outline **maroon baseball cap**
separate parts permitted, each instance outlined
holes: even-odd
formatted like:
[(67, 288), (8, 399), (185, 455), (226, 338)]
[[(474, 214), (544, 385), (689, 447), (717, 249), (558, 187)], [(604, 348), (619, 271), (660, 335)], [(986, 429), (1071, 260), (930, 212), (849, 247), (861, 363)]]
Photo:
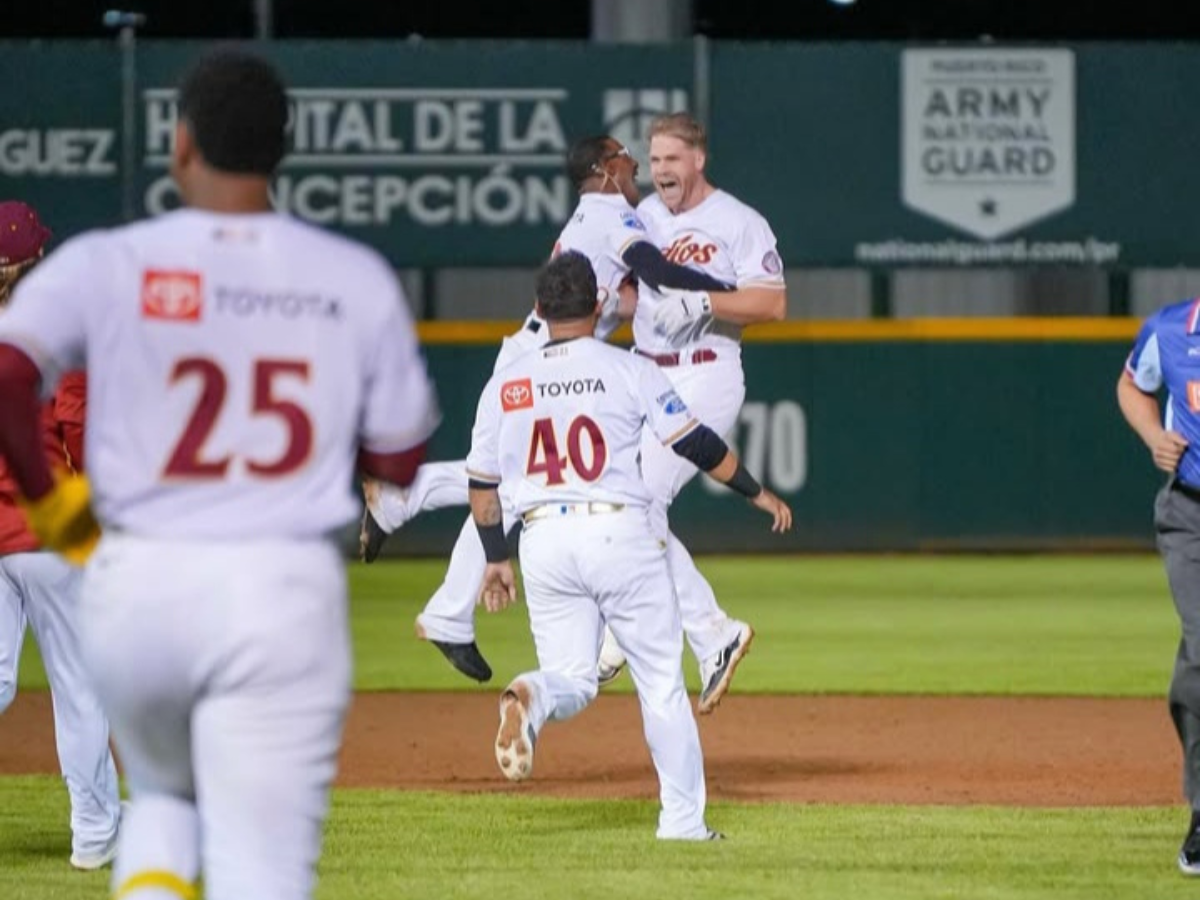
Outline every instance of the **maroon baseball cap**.
[(0, 266), (15, 265), (35, 258), (52, 235), (51, 231), (42, 224), (35, 210), (23, 202), (17, 201), (0, 202)]

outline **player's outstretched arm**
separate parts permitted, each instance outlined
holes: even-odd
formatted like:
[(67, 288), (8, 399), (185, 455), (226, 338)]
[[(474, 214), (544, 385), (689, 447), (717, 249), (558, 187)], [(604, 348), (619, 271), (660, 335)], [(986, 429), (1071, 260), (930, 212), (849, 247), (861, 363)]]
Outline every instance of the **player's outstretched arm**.
[(781, 532), (789, 530), (792, 524), (792, 513), (787, 504), (760, 484), (745, 468), (736, 455), (718, 435), (706, 426), (699, 424), (671, 446), (677, 454), (686, 458), (711, 477), (746, 497), (755, 506), (773, 517), (772, 532)]

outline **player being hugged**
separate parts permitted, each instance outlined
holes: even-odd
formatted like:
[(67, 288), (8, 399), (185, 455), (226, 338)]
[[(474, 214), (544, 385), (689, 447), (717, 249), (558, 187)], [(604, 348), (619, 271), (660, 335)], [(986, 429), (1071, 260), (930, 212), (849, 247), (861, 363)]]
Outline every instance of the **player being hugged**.
[[(561, 231), (550, 256), (572, 249), (586, 256), (594, 269), (602, 311), (596, 337), (607, 338), (622, 320), (633, 316), (638, 282), (653, 287), (720, 291), (725, 285), (702, 272), (666, 260), (633, 206), (641, 200), (637, 182), (638, 164), (625, 146), (610, 135), (593, 135), (574, 140), (566, 155), (566, 171), (579, 196), (577, 205)], [(416, 634), (436, 646), (459, 671), (476, 681), (489, 681), (492, 671), (475, 642), (475, 609), (486, 560), (468, 514), (453, 549), (443, 582), (418, 616)], [(468, 503), (464, 460), (423, 464), (411, 486), (404, 488), (368, 481), (365, 485), (366, 504), (361, 537), (364, 560), (370, 562), (378, 554), (386, 535), (422, 511)], [(534, 309), (518, 331), (504, 338), (493, 372), (549, 339), (547, 326)], [(500, 492), (508, 530), (517, 526), (505, 485)]]
[[(707, 137), (703, 126), (689, 114), (677, 113), (657, 118), (650, 127), (650, 166), (656, 192), (641, 202), (637, 211), (666, 258), (738, 289), (732, 292), (655, 290), (650, 284), (640, 283), (633, 328), (636, 352), (658, 365), (687, 405), (719, 434), (728, 436), (734, 430), (745, 395), (740, 342), (743, 326), (782, 319), (788, 309), (784, 273), (773, 232), (761, 214), (706, 179)], [(723, 697), (755, 634), (749, 624), (731, 618), (718, 604), (713, 591), (680, 541), (669, 531), (667, 511), (674, 498), (697, 472), (696, 466), (649, 439), (643, 448), (643, 476), (653, 496), (652, 519), (655, 532), (668, 542), (668, 553), (686, 636), (700, 664), (701, 693), (698, 710), (710, 713)], [(625, 662), (619, 644), (608, 634), (602, 654), (601, 680), (609, 681)]]
[(502, 772), (516, 782), (531, 775), (536, 736), (547, 721), (569, 719), (596, 697), (598, 650), (605, 622), (625, 648), (641, 706), (646, 740), (660, 779), (659, 839), (708, 840), (718, 836), (705, 822), (706, 793), (701, 748), (680, 665), (682, 635), (665, 552), (650, 523), (651, 496), (640, 474), (638, 457), (647, 440), (656, 441), (746, 497), (772, 518), (773, 531), (791, 528), (791, 509), (752, 478), (718, 435), (696, 418), (655, 364), (592, 337), (599, 312), (594, 271), (584, 255), (568, 251), (546, 264), (537, 281), (538, 312), (548, 324), (550, 341), (495, 373), (480, 397), (467, 464), (472, 512), (487, 559), (481, 602), (492, 611), (516, 600), (514, 573), (508, 558), (498, 486), (507, 484), (514, 508), (523, 521), (522, 573), (539, 668), (514, 677), (502, 695), (495, 751)]

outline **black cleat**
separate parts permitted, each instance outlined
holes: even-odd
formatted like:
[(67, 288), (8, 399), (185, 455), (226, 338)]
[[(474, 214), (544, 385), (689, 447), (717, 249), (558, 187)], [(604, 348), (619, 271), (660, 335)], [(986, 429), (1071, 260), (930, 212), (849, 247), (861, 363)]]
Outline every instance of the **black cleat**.
[(429, 642), (439, 649), (451, 664), (459, 671), (467, 677), (482, 683), (490, 681), (493, 673), (491, 667), (483, 657), (475, 641), (468, 643), (455, 643), (430, 639)]
[(359, 539), (360, 543), (360, 558), (365, 563), (371, 563), (376, 560), (388, 536), (388, 532), (384, 531), (372, 515), (369, 508), (364, 508), (363, 518), (361, 523)]
[(1200, 875), (1200, 826), (1193, 825), (1183, 843), (1178, 856), (1178, 866), (1185, 875), (1194, 876)]

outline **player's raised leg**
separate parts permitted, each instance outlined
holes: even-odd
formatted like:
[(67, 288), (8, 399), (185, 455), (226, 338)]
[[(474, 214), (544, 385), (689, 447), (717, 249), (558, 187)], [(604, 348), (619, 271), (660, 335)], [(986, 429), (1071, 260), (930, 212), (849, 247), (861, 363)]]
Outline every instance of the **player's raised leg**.
[(454, 667), (468, 677), (486, 683), (492, 676), (492, 670), (476, 644), (474, 623), (476, 601), (480, 593), (486, 560), (477, 530), (469, 514), (452, 549), (443, 581), (416, 619), (417, 636), (430, 642), (442, 652)]
[(671, 532), (667, 539), (667, 558), (685, 634), (700, 665), (701, 692), (697, 710), (702, 714), (712, 713), (729, 688), (738, 665), (747, 653), (754, 636), (754, 630), (748, 623), (731, 618), (720, 608), (710, 585), (697, 568), (689, 552)]
[(387, 537), (420, 513), (453, 506), (465, 506), (467, 502), (467, 480), (464, 460), (426, 463), (419, 467), (414, 481), (409, 487), (403, 487), (371, 479), (364, 479), (365, 508), (360, 533), (361, 556), (365, 562), (373, 562), (377, 557)]
[(522, 570), (527, 608), (538, 661), (538, 670), (521, 673), (509, 683), (501, 697), (500, 710), (501, 719), (496, 741), (496, 759), (505, 777), (518, 782), (532, 775), (534, 749), (537, 736), (547, 721), (569, 719), (586, 707), (597, 696), (596, 671), (597, 649), (602, 623), (600, 610), (585, 581), (580, 579), (573, 562), (579, 547), (571, 536), (559, 529), (536, 524), (527, 527), (522, 536), (522, 556), (528, 563)]
[[(745, 655), (753, 636), (753, 630), (747, 623), (731, 618), (719, 605), (710, 585), (696, 567), (688, 551), (668, 528), (668, 509), (672, 500), (697, 473), (696, 467), (652, 438), (644, 438), (642, 444), (642, 476), (655, 499), (650, 512), (651, 528), (667, 542), (669, 562), (684, 633), (700, 667), (701, 691), (699, 710), (703, 713), (711, 712), (727, 692), (738, 664)], [(727, 366), (729, 379), (738, 376), (729, 389), (716, 398), (700, 398), (696, 378), (680, 378), (689, 407), (693, 404), (687, 397), (694, 394), (700, 408), (699, 417), (715, 429), (731, 430), (744, 394), (739, 371)], [(609, 628), (602, 646), (598, 677), (602, 684), (607, 684), (620, 674), (625, 654)]]

